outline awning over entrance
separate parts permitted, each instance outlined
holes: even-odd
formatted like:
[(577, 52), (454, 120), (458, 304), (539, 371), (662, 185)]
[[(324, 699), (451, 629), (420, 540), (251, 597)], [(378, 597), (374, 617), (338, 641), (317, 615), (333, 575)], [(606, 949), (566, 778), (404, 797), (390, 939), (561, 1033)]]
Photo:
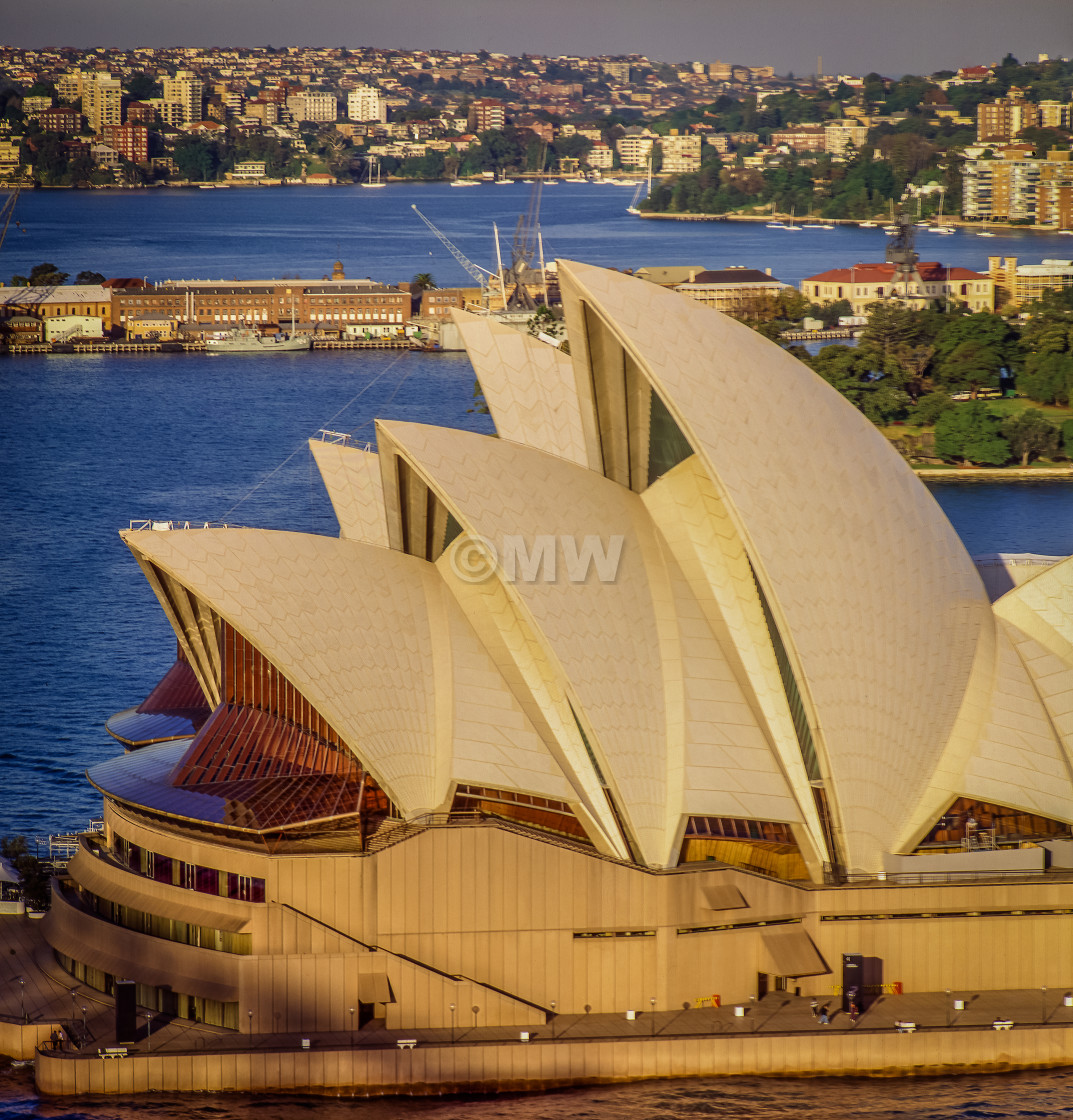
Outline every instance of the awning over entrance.
[(774, 974), (793, 978), (827, 974), (831, 971), (822, 958), (807, 932), (800, 928), (763, 932), (762, 943), (773, 965), (770, 971)]

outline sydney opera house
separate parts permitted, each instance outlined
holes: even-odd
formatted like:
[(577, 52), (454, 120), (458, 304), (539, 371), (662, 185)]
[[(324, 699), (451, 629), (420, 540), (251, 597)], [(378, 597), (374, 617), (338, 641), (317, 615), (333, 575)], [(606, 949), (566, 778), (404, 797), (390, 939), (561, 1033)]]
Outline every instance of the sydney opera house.
[(1073, 809), (1073, 559), (1026, 556), (972, 560), (931, 496), (878, 431), (808, 368), (745, 326), (644, 281), (591, 266), (560, 263), (570, 354), (483, 317), (459, 316), (460, 328), (495, 424), (496, 436), (380, 419), (375, 452), (325, 439), (310, 444), (339, 522), (340, 536), (152, 522), (123, 534), (175, 631), (179, 658), (148, 699), (108, 722), (126, 752), (88, 772), (104, 799), (105, 833), (86, 839), (56, 890), (44, 933), (64, 969), (100, 991), (131, 978), (141, 1007), (244, 1032), (542, 1023), (552, 1014), (737, 1001), (775, 989), (835, 993), (846, 954), (872, 961), (872, 982), (921, 991), (1069, 984), (1073, 945), (1070, 892)]

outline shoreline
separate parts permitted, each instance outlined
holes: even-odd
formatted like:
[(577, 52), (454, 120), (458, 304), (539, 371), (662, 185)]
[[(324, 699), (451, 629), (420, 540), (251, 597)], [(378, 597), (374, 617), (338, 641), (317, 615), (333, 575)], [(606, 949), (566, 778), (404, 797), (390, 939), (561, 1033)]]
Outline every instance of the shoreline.
[(465, 1093), (543, 1092), (561, 1088), (657, 1080), (762, 1077), (794, 1079), (931, 1077), (1073, 1067), (1073, 1032), (1065, 1025), (1021, 1027), (1011, 1032), (988, 1028), (933, 1028), (904, 1033), (888, 1030), (840, 1030), (836, 1033), (752, 1034), (713, 1036), (613, 1037), (580, 1041), (550, 1040), (451, 1043), (416, 1040), (413, 1047), (354, 1048), (343, 1043), (324, 1047), (272, 1044), (240, 1050), (128, 1051), (122, 1057), (110, 1058), (41, 1050), (35, 1058), (35, 1083), (42, 1096), (130, 1095), (147, 1092), (220, 1092), (294, 1094), (346, 1097), (421, 1096)]
[(923, 481), (931, 480), (942, 481), (1029, 481), (1038, 480), (1049, 481), (1073, 479), (1073, 464), (1066, 467), (1024, 468), (1020, 467), (980, 468), (949, 468), (913, 467), (914, 474)]

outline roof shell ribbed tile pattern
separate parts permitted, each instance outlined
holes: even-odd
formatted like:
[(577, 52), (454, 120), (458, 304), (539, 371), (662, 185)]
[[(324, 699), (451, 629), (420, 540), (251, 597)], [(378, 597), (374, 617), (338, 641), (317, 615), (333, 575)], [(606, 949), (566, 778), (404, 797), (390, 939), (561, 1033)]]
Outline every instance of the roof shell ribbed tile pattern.
[[(502, 438), (536, 447), (582, 466), (589, 466), (577, 397), (574, 387), (573, 367), (570, 358), (554, 347), (486, 317), (455, 311), (454, 315), (498, 433)], [(527, 369), (527, 376), (520, 379), (515, 371)]]
[[(525, 605), (577, 695), (622, 796), (621, 811), (628, 816), (646, 860), (661, 864), (666, 860), (667, 790), (666, 719), (653, 586), (663, 579), (656, 535), (639, 497), (593, 472), (539, 451), (492, 437), (414, 424), (381, 421), (380, 428), (458, 513), (461, 523), (492, 543), (503, 560), (513, 536), (531, 553), (542, 536), (556, 555), (555, 576), (540, 568), (535, 579), (523, 578), (520, 561), (512, 587)], [(601, 582), (593, 566), (583, 582), (571, 578), (563, 552), (566, 540), (582, 549), (587, 539), (609, 549), (614, 536), (625, 538), (614, 580)], [(654, 553), (655, 564), (646, 561), (645, 550)]]
[(742, 324), (651, 285), (591, 266), (559, 262), (571, 340), (584, 337), (581, 300), (608, 322), (647, 374), (703, 460), (731, 510), (796, 666), (826, 762), (850, 868), (877, 868), (883, 850), (918, 801), (950, 735), (974, 660), (981, 628), (994, 625), (986, 597), (969, 557), (930, 495), (872, 425), (808, 368)]
[[(449, 746), (462, 729), (482, 738), (488, 763), (496, 759), (510, 786), (564, 799), (572, 792), (551, 756), (520, 712), (500, 674), (483, 654), (467, 622), (431, 567), (405, 554), (332, 538), (248, 529), (124, 533), (131, 550), (169, 572), (253, 642), (334, 727), (397, 805), (410, 816), (442, 807), (454, 768)], [(463, 738), (461, 773), (478, 777)], [(436, 658), (444, 669), (437, 695)], [(446, 743), (446, 757), (439, 758), (438, 742)], [(448, 632), (437, 630), (444, 616)]]

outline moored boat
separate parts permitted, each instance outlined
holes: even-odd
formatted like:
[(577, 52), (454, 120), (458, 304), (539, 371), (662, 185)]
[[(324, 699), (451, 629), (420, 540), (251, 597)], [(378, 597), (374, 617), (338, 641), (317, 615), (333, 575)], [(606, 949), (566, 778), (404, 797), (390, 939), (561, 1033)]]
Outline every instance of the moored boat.
[(306, 351), (311, 348), (312, 341), (309, 336), (263, 335), (255, 329), (238, 327), (231, 330), (221, 337), (206, 340), (206, 350), (210, 352), (225, 353), (254, 352), (258, 353)]

